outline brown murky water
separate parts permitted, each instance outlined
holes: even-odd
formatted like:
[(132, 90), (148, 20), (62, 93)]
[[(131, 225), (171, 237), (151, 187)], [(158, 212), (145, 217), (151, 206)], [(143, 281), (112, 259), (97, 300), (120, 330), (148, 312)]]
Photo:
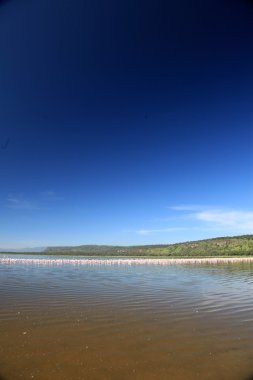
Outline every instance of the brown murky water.
[(253, 263), (245, 263), (210, 265), (104, 265), (94, 265), (15, 263), (4, 263), (0, 261), (0, 380), (27, 379), (84, 380), (155, 380), (191, 380), (195, 379), (246, 380), (253, 380)]

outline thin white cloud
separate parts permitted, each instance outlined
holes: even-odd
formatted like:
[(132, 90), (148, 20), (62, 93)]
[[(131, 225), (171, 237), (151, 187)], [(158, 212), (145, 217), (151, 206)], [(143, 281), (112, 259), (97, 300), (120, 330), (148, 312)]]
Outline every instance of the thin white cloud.
[(180, 227), (168, 227), (170, 228), (160, 229), (141, 229), (136, 231), (137, 234), (139, 235), (143, 235), (145, 236), (158, 233), (172, 232), (185, 230), (188, 228)]
[(28, 196), (23, 194), (23, 193), (9, 195), (6, 200), (6, 206), (9, 208), (19, 210), (44, 210), (49, 209), (53, 201), (54, 202), (62, 199), (62, 197), (57, 194), (53, 191), (49, 190), (51, 191), (46, 191), (37, 193), (32, 196)]
[(167, 207), (168, 209), (176, 211), (195, 211), (199, 210), (208, 209), (211, 207), (209, 206), (207, 206), (195, 204), (183, 204), (179, 205), (176, 205)]
[[(169, 207), (170, 210), (179, 211), (178, 215), (174, 216), (172, 222), (176, 224), (176, 226), (168, 226), (167, 228), (155, 229), (141, 229), (136, 231), (137, 234), (145, 236), (153, 234), (168, 233), (178, 231), (212, 231), (218, 234), (222, 233), (231, 234), (244, 234), (253, 233), (253, 211), (247, 210), (248, 211), (242, 210), (219, 208), (215, 208), (211, 206), (191, 205), (178, 205)], [(164, 221), (167, 221), (165, 217)]]
[(241, 230), (249, 231), (253, 231), (253, 212), (249, 211), (240, 211), (234, 210), (230, 211), (220, 210), (206, 210), (208, 211), (203, 211), (193, 214), (193, 217), (202, 222), (207, 223), (214, 226), (220, 227), (224, 227)]
[(7, 207), (14, 209), (25, 210), (34, 210), (39, 209), (38, 205), (36, 205), (36, 203), (30, 200), (26, 199), (21, 195), (18, 195), (14, 196), (9, 196), (7, 199)]

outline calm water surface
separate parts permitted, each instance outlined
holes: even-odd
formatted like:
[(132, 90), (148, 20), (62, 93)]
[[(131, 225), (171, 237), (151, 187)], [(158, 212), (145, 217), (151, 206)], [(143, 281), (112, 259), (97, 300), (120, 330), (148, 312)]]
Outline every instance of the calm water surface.
[(94, 265), (15, 263), (4, 263), (0, 262), (0, 380), (31, 379), (75, 380), (79, 379), (94, 380), (155, 380), (191, 380), (195, 379), (246, 380), (253, 380), (253, 263), (203, 265)]

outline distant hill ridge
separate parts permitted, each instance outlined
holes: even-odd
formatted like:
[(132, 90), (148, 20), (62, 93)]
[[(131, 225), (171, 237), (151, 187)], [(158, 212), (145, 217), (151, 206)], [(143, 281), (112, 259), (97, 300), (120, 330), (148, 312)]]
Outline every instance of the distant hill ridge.
[(253, 235), (241, 235), (243, 236), (224, 237), (220, 237), (209, 239), (185, 242), (173, 244), (146, 245), (130, 246), (97, 245), (64, 246), (52, 247), (47, 247), (43, 253), (51, 255), (52, 254), (77, 255), (100, 256), (179, 256), (213, 256), (248, 255), (253, 255)]
[[(179, 257), (194, 257), (227, 256), (242, 256), (253, 255), (253, 235), (241, 235), (243, 236), (219, 237), (209, 239), (183, 242), (179, 243), (171, 244), (145, 245), (128, 246), (100, 245), (61, 246), (57, 246), (51, 247), (34, 249), (30, 248), (22, 252), (22, 253), (33, 254), (60, 255), (106, 256), (121, 256), (125, 257), (142, 256)], [(13, 252), (13, 249), (8, 251), (2, 249), (0, 253), (21, 253), (20, 249)]]

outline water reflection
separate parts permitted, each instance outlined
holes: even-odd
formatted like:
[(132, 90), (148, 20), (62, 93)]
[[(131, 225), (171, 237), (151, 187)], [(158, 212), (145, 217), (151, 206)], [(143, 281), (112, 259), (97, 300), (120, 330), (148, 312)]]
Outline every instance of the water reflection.
[(164, 380), (170, 378), (177, 380), (213, 379), (222, 380), (251, 379), (252, 365), (253, 308), (252, 295), (253, 288), (252, 263), (184, 265), (154, 265), (150, 264), (124, 265), (41, 265), (21, 261), (15, 264), (8, 262), (0, 263), (0, 332), (1, 340), (0, 361), (3, 372), (11, 380), (21, 377), (29, 379), (33, 377), (40, 380), (56, 379), (84, 379), (101, 380), (108, 379), (139, 380), (144, 378), (148, 380)]

